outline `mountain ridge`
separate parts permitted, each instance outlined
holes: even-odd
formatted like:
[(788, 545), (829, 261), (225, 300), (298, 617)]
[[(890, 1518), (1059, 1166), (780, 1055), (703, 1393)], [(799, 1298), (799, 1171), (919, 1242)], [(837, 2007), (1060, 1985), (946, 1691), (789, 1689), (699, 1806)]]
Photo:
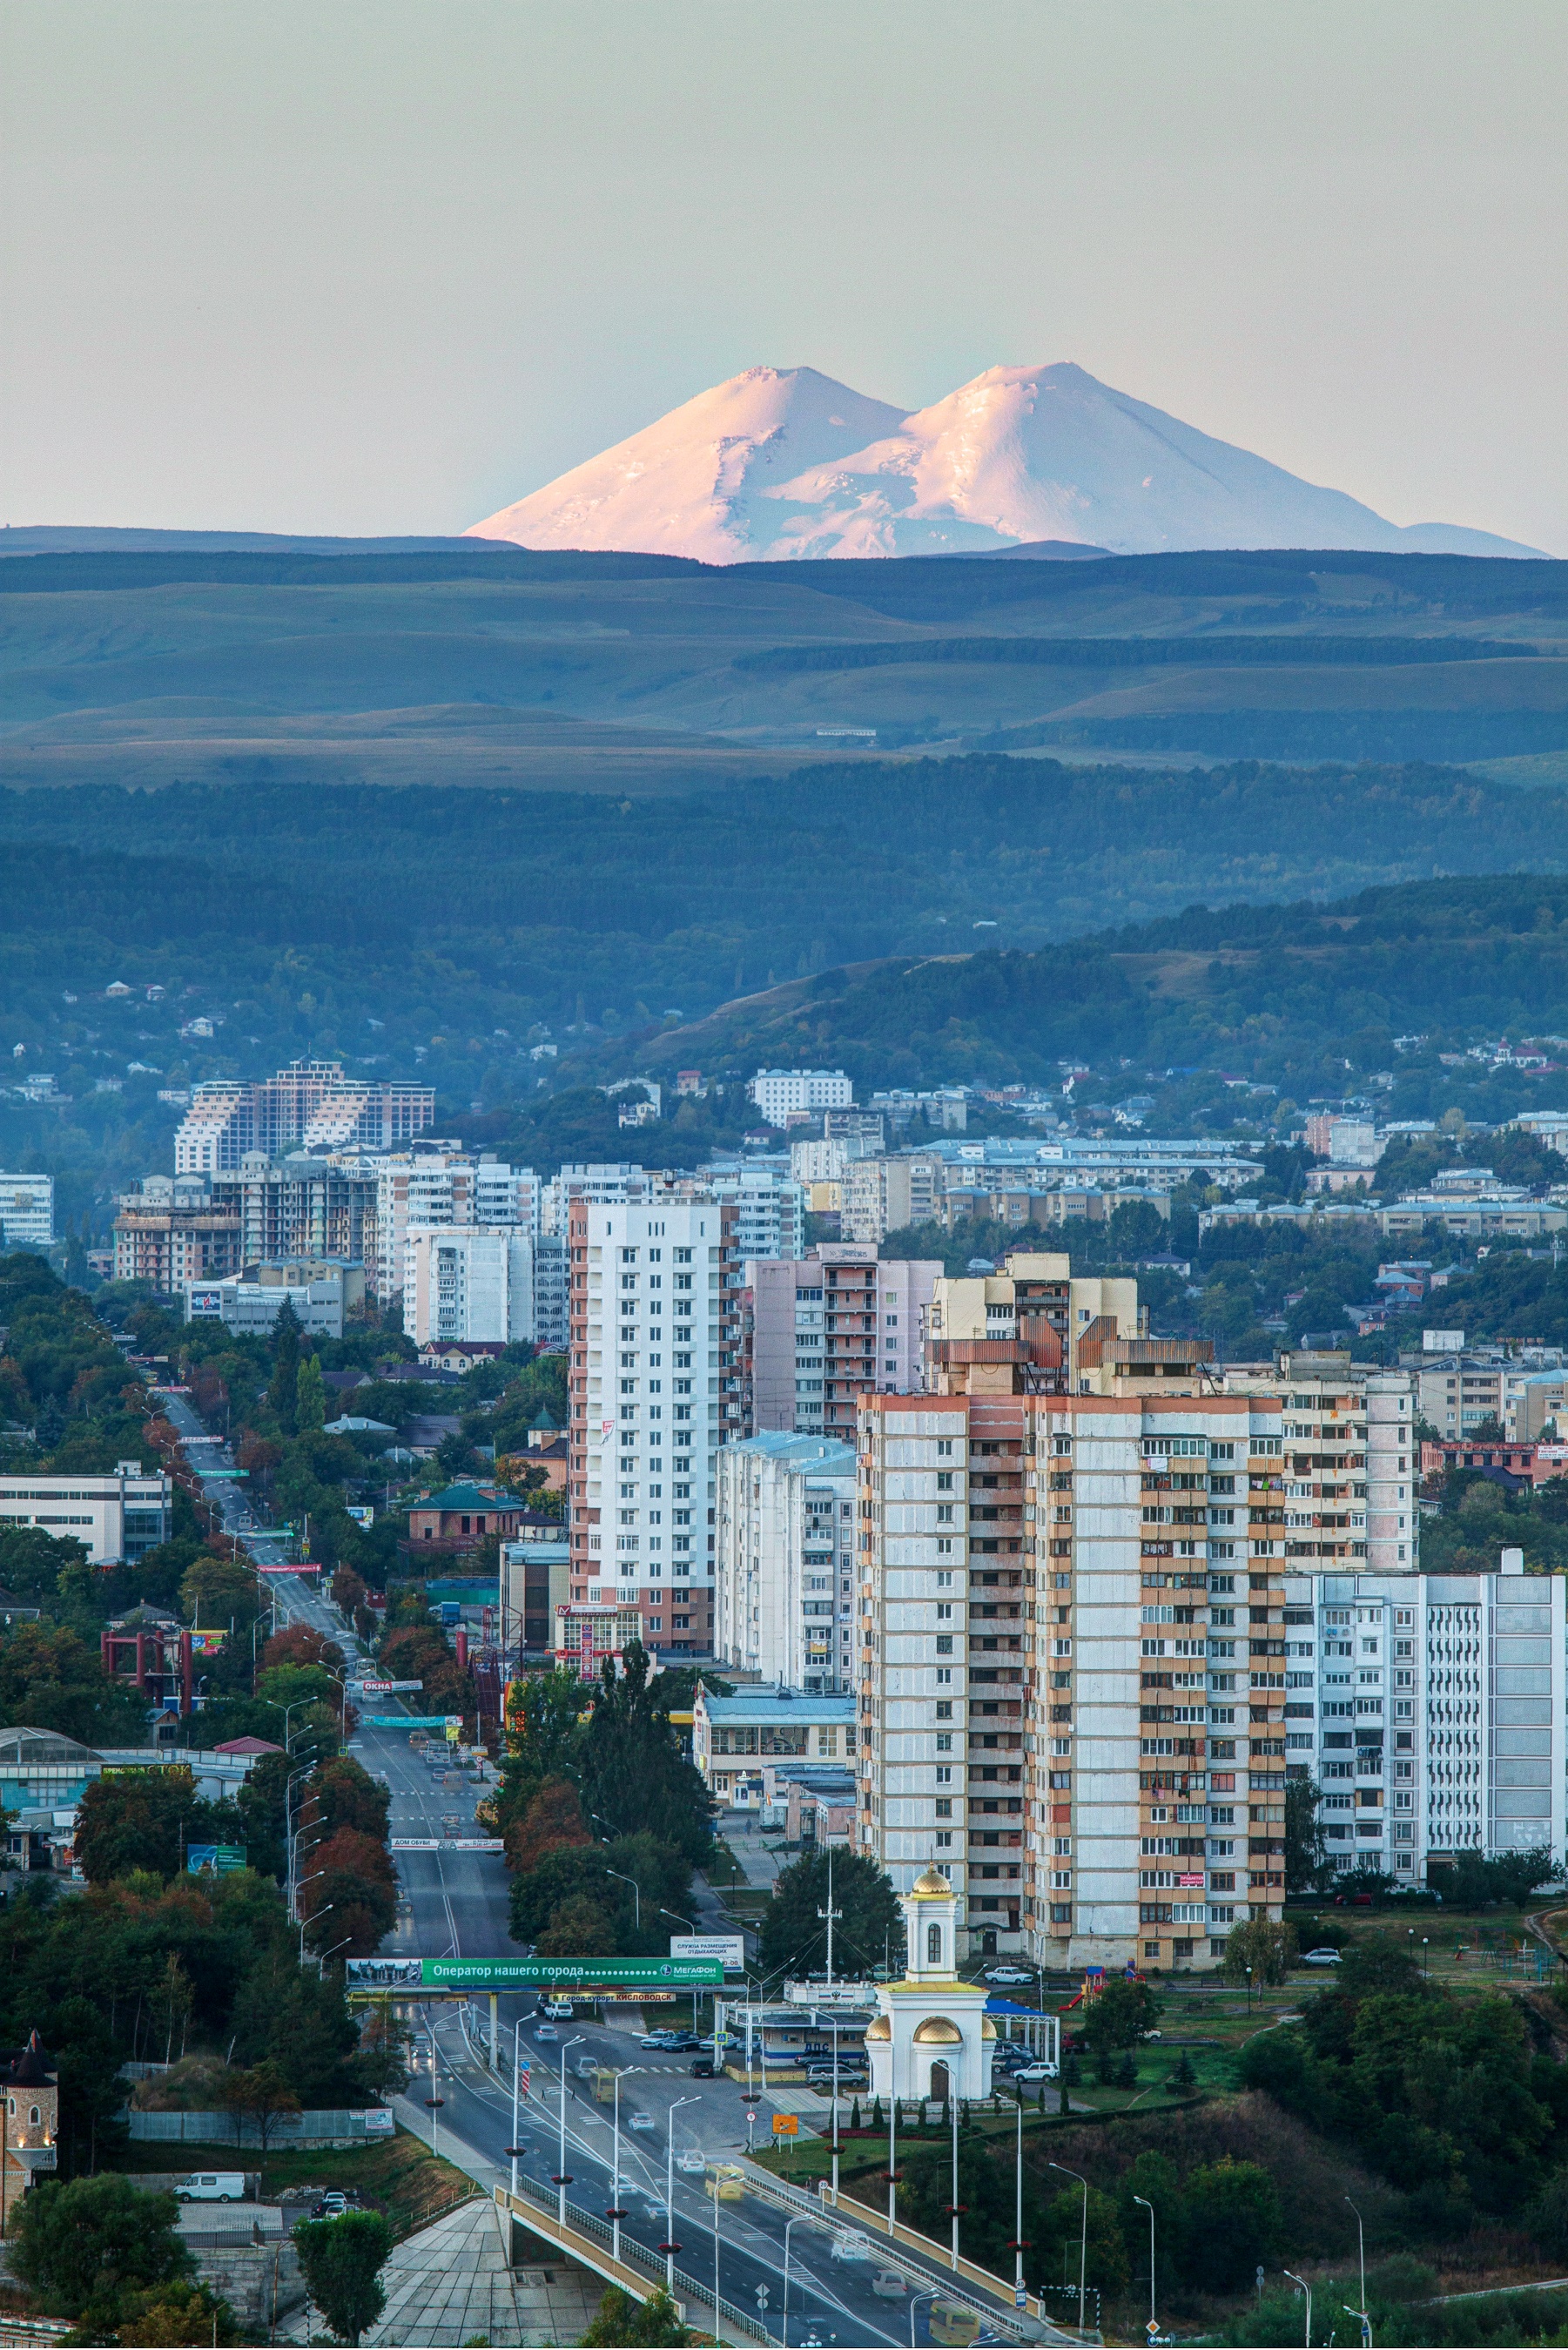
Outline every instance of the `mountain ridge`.
[(466, 536), (532, 547), (677, 554), (716, 564), (1011, 552), (1041, 546), (1117, 554), (1320, 546), (1531, 556), (1539, 549), (1458, 525), (1396, 525), (1345, 493), (1313, 484), (1100, 381), (1072, 361), (1030, 367), (993, 366), (926, 409), (909, 411), (866, 397), (812, 369), (752, 368), (699, 394), (626, 439), (471, 526)]

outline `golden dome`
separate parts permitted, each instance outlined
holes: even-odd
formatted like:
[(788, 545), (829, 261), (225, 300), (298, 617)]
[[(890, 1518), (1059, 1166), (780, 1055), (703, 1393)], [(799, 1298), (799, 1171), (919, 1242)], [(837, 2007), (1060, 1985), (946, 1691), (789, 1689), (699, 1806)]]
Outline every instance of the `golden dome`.
[(995, 2025), (990, 2019), (982, 2019), (981, 2036), (983, 2041), (994, 2041), (998, 2036)]
[(963, 2036), (961, 2031), (946, 2017), (932, 2017), (920, 2023), (913, 2034), (914, 2043), (923, 2045), (961, 2045)]
[(867, 2041), (886, 2041), (891, 2039), (891, 2026), (886, 2015), (879, 2015), (867, 2026), (865, 2036)]
[(910, 1887), (910, 1899), (952, 1898), (952, 1887), (950, 1882), (938, 1873), (933, 1863)]

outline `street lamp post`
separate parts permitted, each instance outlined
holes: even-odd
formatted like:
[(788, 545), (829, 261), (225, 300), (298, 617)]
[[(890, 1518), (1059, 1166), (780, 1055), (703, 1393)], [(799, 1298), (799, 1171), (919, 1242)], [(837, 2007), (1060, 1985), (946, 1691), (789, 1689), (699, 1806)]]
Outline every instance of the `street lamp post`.
[(560, 2052), (558, 2171), (553, 2181), (558, 2189), (558, 2223), (564, 2229), (566, 2222), (566, 2186), (572, 2182), (569, 2175), (565, 2172), (566, 2148), (566, 2095), (565, 2060), (570, 2046), (581, 2044), (584, 2035), (575, 2035), (572, 2039), (563, 2043)]
[(890, 2238), (896, 2233), (896, 2205), (898, 2177), (896, 2156), (896, 2136), (898, 2103), (895, 2081), (891, 2079), (890, 2070), (891, 2093), (889, 2099), (889, 2148), (887, 2178), (888, 2192), (888, 2229)]
[(1015, 2185), (1015, 2236), (1012, 2248), (1015, 2254), (1015, 2301), (1020, 2307), (1025, 2305), (1023, 2254), (1025, 2244), (1022, 2235), (1023, 2213), (1022, 2143), (1022, 2124), (1023, 2101), (1021, 2094), (1017, 2098), (1016, 2119)]
[(794, 2226), (807, 2215), (798, 2214), (786, 2221), (784, 2235), (784, 2253), (783, 2288), (783, 2338), (784, 2350), (788, 2350), (790, 2236)]
[(910, 2319), (910, 2341), (911, 2350), (916, 2350), (915, 2324), (916, 2308), (920, 2301), (933, 2302), (939, 2295), (928, 2293), (916, 2294), (911, 2298), (909, 2314)]
[(618, 1881), (625, 1882), (631, 1886), (634, 1895), (634, 1916), (637, 1930), (640, 1935), (640, 1892), (635, 1878), (607, 1868), (605, 1873)]
[(664, 2247), (667, 2267), (666, 2282), (668, 2291), (673, 2298), (675, 2252), (679, 2248), (673, 2239), (673, 2117), (676, 2111), (684, 2106), (701, 2102), (699, 2098), (692, 2096), (675, 2099), (669, 2109), (667, 2144), (667, 2184), (666, 2205), (667, 2238)]
[[(1086, 2178), (1053, 2160), (1048, 2160), (1047, 2167), (1054, 2168), (1073, 2178), (1080, 2184), (1083, 2193), (1080, 2252), (1079, 2317), (1078, 2330), (1081, 2335), (1085, 2330), (1085, 2296), (1087, 2187)], [(1151, 2280), (1152, 2276), (1152, 2214), (1151, 2210)], [(1152, 2288), (1151, 2284), (1151, 2315), (1152, 2312)]]
[(955, 2274), (959, 2265), (959, 2224), (961, 2210), (959, 2201), (959, 2128), (960, 2099), (952, 2094), (950, 2081), (950, 2097), (952, 2125), (951, 2169), (951, 2200), (949, 2208), (951, 2229), (950, 2260)]
[(1312, 2341), (1312, 2290), (1306, 2281), (1292, 2272), (1284, 2271), (1284, 2274), (1298, 2284), (1305, 2296), (1305, 2306), (1306, 2310), (1304, 2337), (1305, 2350), (1311, 2350)]
[(1158, 2331), (1156, 2303), (1155, 2215), (1152, 2204), (1148, 2199), (1135, 2195), (1132, 2199), (1148, 2211), (1149, 2227), (1150, 2278), (1150, 2303), (1149, 2327), (1151, 2339)]
[(438, 2123), (439, 2110), (443, 2101), (440, 2096), (437, 2081), (437, 2043), (435, 2028), (433, 2022), (429, 2025), (431, 2054), (431, 2095), (425, 2101), (431, 2113), (431, 2147), (432, 2159), (438, 2155)]
[(1364, 2227), (1361, 2214), (1350, 2197), (1346, 2193), (1344, 2199), (1357, 2219), (1360, 2302), (1364, 2312), (1366, 2299), (1366, 2290)]
[(519, 2015), (514, 2021), (514, 2073), (513, 2087), (511, 2143), (507, 2150), (511, 2161), (510, 2191), (514, 2199), (517, 2197), (519, 2187), (518, 2176), (520, 2104), (520, 2041), (523, 2018)]
[(612, 2256), (618, 2262), (620, 2255), (620, 2221), (626, 2215), (619, 2203), (621, 2178), (619, 2168), (619, 2129), (618, 2110), (621, 2081), (628, 2074), (641, 2071), (641, 2067), (628, 2067), (617, 2072), (614, 2085), (614, 2105), (612, 2172), (612, 2205), (608, 2213), (612, 2225)]

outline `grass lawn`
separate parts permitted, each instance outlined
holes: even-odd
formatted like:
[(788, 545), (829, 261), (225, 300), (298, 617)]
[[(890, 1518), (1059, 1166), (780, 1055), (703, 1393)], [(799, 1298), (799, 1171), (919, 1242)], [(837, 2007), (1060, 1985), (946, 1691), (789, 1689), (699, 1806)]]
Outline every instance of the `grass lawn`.
[(431, 2152), (421, 2141), (400, 2127), (391, 2137), (346, 2150), (294, 2148), (269, 2152), (261, 2161), (254, 2147), (131, 2142), (106, 2167), (129, 2171), (162, 2170), (170, 2174), (203, 2169), (261, 2169), (262, 2199), (275, 2199), (289, 2189), (308, 2185), (357, 2191), (367, 2205), (383, 2210), (400, 2234), (473, 2186), (465, 2174)]

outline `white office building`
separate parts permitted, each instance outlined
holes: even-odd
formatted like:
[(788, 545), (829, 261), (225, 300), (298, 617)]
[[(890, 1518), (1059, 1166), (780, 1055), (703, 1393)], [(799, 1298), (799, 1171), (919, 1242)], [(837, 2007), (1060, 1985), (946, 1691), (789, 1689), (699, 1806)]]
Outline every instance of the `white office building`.
[(527, 1228), (518, 1222), (493, 1226), (457, 1224), (410, 1227), (404, 1239), (403, 1316), (405, 1333), (421, 1347), (446, 1342), (500, 1344), (532, 1340), (535, 1335), (533, 1245)]
[(51, 1175), (0, 1173), (0, 1254), (16, 1249), (47, 1253), (55, 1241), (54, 1180)]
[(710, 1654), (714, 1635), (713, 1571), (717, 1452), (740, 1432), (740, 1379), (736, 1361), (739, 1271), (733, 1248), (734, 1207), (702, 1201), (595, 1201), (579, 1196), (570, 1202), (570, 1528), (573, 1601), (638, 1607), (646, 1645), (674, 1654)]
[(783, 1129), (791, 1116), (853, 1107), (853, 1082), (843, 1070), (759, 1070), (746, 1088), (765, 1123)]
[(270, 1336), (286, 1301), (304, 1333), (311, 1336), (342, 1338), (346, 1309), (362, 1304), (365, 1294), (363, 1269), (327, 1263), (249, 1265), (244, 1273), (213, 1281), (188, 1278), (182, 1285), (186, 1321), (218, 1320), (231, 1332)]
[(77, 1471), (27, 1475), (0, 1472), (0, 1523), (35, 1527), (55, 1538), (72, 1538), (85, 1544), (90, 1564), (100, 1566), (132, 1560), (170, 1539), (172, 1526), (172, 1485), (166, 1474), (144, 1472), (140, 1460), (119, 1462), (112, 1474), (91, 1474)]
[(716, 1611), (714, 1651), (720, 1664), (813, 1694), (836, 1694), (855, 1688), (856, 1611), (854, 1595), (856, 1460), (854, 1447), (815, 1437), (769, 1432), (722, 1449), (717, 1457)]
[(1319, 1814), (1326, 1858), (1342, 1870), (1367, 1867), (1417, 1884), (1461, 1850), (1488, 1854), (1564, 1844), (1565, 1729), (1565, 1585), (1562, 1576), (1527, 1576), (1517, 1571), (1520, 1555), (1505, 1553), (1500, 1573), (1466, 1575), (1327, 1574), (1286, 1577), (1286, 1754), (1292, 1776), (1311, 1775), (1323, 1791)]

